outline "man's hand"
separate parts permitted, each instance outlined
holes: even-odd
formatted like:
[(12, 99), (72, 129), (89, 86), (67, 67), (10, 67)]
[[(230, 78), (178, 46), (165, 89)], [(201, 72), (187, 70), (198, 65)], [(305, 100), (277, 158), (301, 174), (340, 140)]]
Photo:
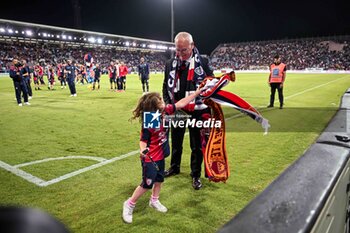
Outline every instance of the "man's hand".
[(219, 80), (220, 79), (212, 78), (214, 79), (209, 80), (211, 79), (208, 79), (204, 82), (201, 83), (199, 87), (199, 88), (202, 92), (207, 90), (208, 89), (213, 88)]

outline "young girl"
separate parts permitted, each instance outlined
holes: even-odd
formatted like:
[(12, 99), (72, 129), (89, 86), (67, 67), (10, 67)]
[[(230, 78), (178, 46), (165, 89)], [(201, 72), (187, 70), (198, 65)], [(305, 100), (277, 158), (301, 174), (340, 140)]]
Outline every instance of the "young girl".
[[(132, 214), (138, 199), (146, 192), (150, 189), (152, 189), (152, 194), (148, 205), (160, 212), (167, 212), (167, 208), (159, 202), (159, 195), (161, 187), (161, 184), (164, 180), (164, 169), (165, 165), (164, 158), (170, 154), (170, 150), (168, 140), (168, 128), (164, 128), (162, 123), (159, 128), (146, 128), (142, 127), (140, 142), (140, 146), (142, 171), (142, 182), (135, 190), (130, 198), (124, 202), (122, 215), (123, 219), (126, 223), (132, 223)], [(142, 120), (144, 112), (152, 112), (161, 113), (161, 116), (173, 114), (176, 109), (180, 109), (184, 107), (200, 94), (201, 90), (197, 89), (194, 93), (178, 101), (177, 103), (165, 105), (165, 104), (159, 93), (154, 92), (145, 94), (141, 97), (135, 110), (134, 109), (132, 119), (140, 118)]]

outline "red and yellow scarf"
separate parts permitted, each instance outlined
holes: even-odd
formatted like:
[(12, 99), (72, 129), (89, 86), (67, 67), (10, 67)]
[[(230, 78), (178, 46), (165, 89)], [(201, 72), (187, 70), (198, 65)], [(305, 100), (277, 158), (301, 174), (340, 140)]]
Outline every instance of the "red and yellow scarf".
[(235, 94), (221, 90), (226, 85), (231, 81), (235, 81), (235, 73), (231, 72), (230, 74), (225, 74), (219, 78), (211, 77), (207, 77), (201, 84), (201, 88), (207, 89), (200, 94), (200, 97), (204, 99), (204, 103), (210, 107), (212, 111), (212, 119), (221, 121), (221, 127), (217, 128), (213, 127), (210, 132), (209, 137), (207, 137), (207, 142), (202, 141), (202, 148), (206, 170), (206, 174), (210, 181), (219, 182), (224, 182), (228, 179), (229, 175), (228, 157), (226, 152), (225, 131), (225, 121), (223, 112), (220, 105), (226, 105), (234, 108), (249, 116), (253, 119), (260, 123), (265, 130), (265, 134), (270, 126), (267, 119), (263, 118), (259, 112), (247, 102)]

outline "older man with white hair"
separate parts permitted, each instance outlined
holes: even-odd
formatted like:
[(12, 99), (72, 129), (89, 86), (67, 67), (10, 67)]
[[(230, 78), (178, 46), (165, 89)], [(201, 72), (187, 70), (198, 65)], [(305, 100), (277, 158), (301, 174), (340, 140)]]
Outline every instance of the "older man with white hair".
[[(213, 71), (209, 65), (209, 60), (205, 57), (200, 55), (195, 45), (191, 34), (187, 32), (179, 32), (175, 38), (176, 56), (168, 61), (167, 62), (165, 68), (165, 73), (163, 85), (163, 96), (164, 100), (167, 104), (171, 103), (175, 103), (179, 100), (193, 93), (206, 76), (213, 76)], [(191, 154), (191, 169), (192, 185), (195, 190), (201, 189), (202, 185), (200, 180), (201, 172), (201, 168), (203, 161), (202, 144), (201, 139), (200, 128), (189, 126)], [(172, 148), (170, 168), (165, 173), (166, 177), (179, 174), (183, 147), (183, 141), (186, 128), (176, 127), (172, 126), (171, 135), (172, 140), (171, 144)], [(204, 116), (210, 114), (210, 109), (198, 98), (182, 109), (188, 114), (191, 119), (202, 120)]]

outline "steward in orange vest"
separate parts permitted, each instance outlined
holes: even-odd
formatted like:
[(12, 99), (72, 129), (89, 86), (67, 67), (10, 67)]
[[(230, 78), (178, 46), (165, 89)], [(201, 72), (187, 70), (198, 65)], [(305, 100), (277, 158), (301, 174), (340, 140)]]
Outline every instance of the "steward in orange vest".
[(277, 55), (274, 58), (274, 63), (270, 65), (270, 73), (269, 77), (268, 82), (271, 88), (270, 103), (268, 106), (268, 108), (274, 107), (274, 103), (276, 88), (278, 91), (280, 105), (280, 109), (282, 109), (284, 104), (283, 89), (283, 84), (285, 80), (286, 74), (286, 66), (283, 62), (282, 64), (279, 55)]

